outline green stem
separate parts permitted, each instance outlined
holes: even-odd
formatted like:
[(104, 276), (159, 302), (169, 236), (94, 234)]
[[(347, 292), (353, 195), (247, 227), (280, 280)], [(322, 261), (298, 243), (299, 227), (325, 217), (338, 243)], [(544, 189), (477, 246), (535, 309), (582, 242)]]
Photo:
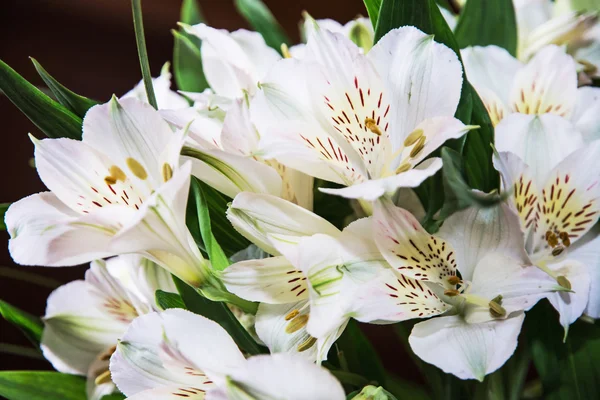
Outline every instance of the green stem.
[(8, 354), (26, 357), (30, 358), (43, 360), (44, 358), (38, 350), (32, 348), (6, 343), (0, 343), (0, 353)]
[(0, 278), (6, 278), (18, 280), (34, 284), (51, 289), (55, 289), (61, 285), (59, 281), (49, 278), (33, 273), (20, 270), (14, 268), (6, 267), (0, 267)]
[(369, 384), (369, 380), (360, 375), (354, 373), (338, 370), (330, 370), (331, 374), (335, 376), (342, 384), (346, 384), (351, 385), (358, 388), (361, 388)]
[(134, 27), (138, 52), (143, 80), (149, 104), (156, 109), (158, 109), (157, 103), (152, 82), (152, 78), (148, 60), (148, 56), (145, 39), (143, 23), (141, 0), (132, 0), (132, 7)]

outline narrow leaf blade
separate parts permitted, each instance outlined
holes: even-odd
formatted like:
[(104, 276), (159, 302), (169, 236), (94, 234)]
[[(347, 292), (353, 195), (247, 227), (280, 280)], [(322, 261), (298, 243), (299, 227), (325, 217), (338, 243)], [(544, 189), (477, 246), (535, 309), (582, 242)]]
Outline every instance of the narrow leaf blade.
[(37, 347), (39, 347), (43, 330), (43, 324), (39, 318), (17, 308), (4, 301), (0, 300), (0, 312), (5, 320), (19, 328), (32, 343)]
[(158, 289), (155, 293), (155, 300), (157, 304), (161, 309), (165, 310), (173, 308), (177, 308), (186, 309), (185, 304), (179, 294), (175, 293), (166, 292)]
[(281, 44), (291, 45), (291, 41), (266, 5), (260, 0), (236, 0), (235, 4), (238, 11), (247, 21), (254, 30), (261, 33), (267, 45), (280, 52), (281, 52)]
[(86, 399), (85, 379), (83, 377), (55, 372), (37, 371), (0, 371), (0, 395), (9, 400), (81, 400)]

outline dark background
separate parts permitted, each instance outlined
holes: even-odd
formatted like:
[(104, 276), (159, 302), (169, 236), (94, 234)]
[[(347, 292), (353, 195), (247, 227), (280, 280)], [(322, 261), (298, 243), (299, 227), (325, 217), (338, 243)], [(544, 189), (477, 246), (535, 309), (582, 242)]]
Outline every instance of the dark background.
[[(141, 79), (131, 18), (130, 2), (126, 0), (0, 0), (0, 58), (35, 85), (44, 86), (28, 57), (35, 57), (56, 79), (75, 92), (105, 102), (113, 94), (121, 95), (129, 90)], [(0, 95), (0, 168), (2, 179), (0, 186), (0, 202), (12, 202), (33, 193), (45, 190), (34, 169), (28, 165), (33, 153), (33, 146), (27, 136), (29, 131), (38, 137), (42, 136), (35, 126), (14, 107), (6, 97)], [(61, 283), (83, 278), (85, 267), (52, 268), (15, 266), (7, 251), (8, 233), (0, 231), (0, 298), (35, 315), (43, 315), (46, 298), (53, 289), (6, 277), (12, 271), (33, 272)], [(299, 40), (298, 25), (302, 11), (307, 9), (314, 18), (328, 17), (344, 22), (366, 12), (361, 0), (264, 0), (293, 40)], [(158, 74), (163, 63), (172, 58), (173, 39), (170, 32), (178, 20), (180, 0), (143, 0), (146, 37), (151, 67), (154, 77)], [(379, 350), (387, 366), (408, 378), (416, 378), (400, 344), (394, 340), (391, 328), (368, 326), (366, 331)], [(236, 12), (232, 0), (199, 0), (209, 25), (230, 30), (249, 27)], [(33, 369), (51, 369), (46, 361), (0, 353), (0, 370)], [(15, 327), (0, 319), (0, 347), (3, 343), (28, 345), (27, 341)]]

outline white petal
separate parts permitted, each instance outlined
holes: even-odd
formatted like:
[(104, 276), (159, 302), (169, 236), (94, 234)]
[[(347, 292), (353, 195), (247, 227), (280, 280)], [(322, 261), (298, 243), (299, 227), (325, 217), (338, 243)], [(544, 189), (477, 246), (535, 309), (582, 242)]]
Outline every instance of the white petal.
[(187, 400), (203, 400), (207, 398), (204, 389), (192, 387), (187, 387), (184, 385), (177, 385), (173, 386), (168, 386), (149, 389), (139, 392), (134, 395), (126, 397), (130, 400), (180, 400), (184, 398)]
[(120, 227), (134, 216), (135, 211), (128, 207), (117, 206), (103, 207), (90, 214), (77, 215), (70, 210), (55, 196), (49, 192), (45, 192), (27, 197), (13, 204), (6, 213), (5, 221), (10, 234), (9, 249), (12, 258), (17, 262), (24, 265), (67, 266), (77, 265), (97, 259), (108, 257), (116, 254), (111, 248), (112, 239)]
[(468, 280), (472, 279), (474, 270), (480, 260), (490, 253), (499, 252), (507, 256), (514, 258), (516, 262), (528, 263), (529, 259), (525, 251), (525, 239), (522, 232), (519, 217), (505, 203), (494, 207), (486, 208), (472, 207), (454, 214), (446, 220), (437, 235), (450, 243), (455, 250), (459, 270), (462, 278)]
[(577, 93), (577, 75), (575, 62), (571, 56), (567, 55), (563, 49), (557, 46), (548, 46), (535, 55), (528, 64), (517, 73), (511, 90), (510, 105), (513, 111), (528, 114), (537, 114), (550, 113), (565, 117), (570, 118), (576, 101)]
[(400, 188), (392, 198), (392, 200), (395, 205), (408, 211), (418, 220), (422, 220), (425, 216), (426, 212), (417, 194), (413, 189), (405, 188)]
[(488, 90), (497, 96), (503, 105), (508, 105), (510, 92), (515, 76), (522, 66), (522, 64), (503, 48), (492, 45), (483, 47), (479, 46), (471, 47), (461, 50), (464, 67), (469, 81), (480, 94), (484, 93)]
[(325, 193), (331, 194), (353, 199), (361, 199), (369, 201), (373, 201), (387, 194), (394, 194), (398, 188), (413, 188), (417, 187), (425, 180), (442, 168), (442, 162), (440, 158), (433, 157), (425, 161), (418, 166), (405, 172), (389, 177), (370, 180), (360, 183), (355, 184), (346, 188), (336, 189), (319, 188), (319, 190)]
[[(41, 347), (45, 358), (49, 360), (56, 369), (61, 372), (83, 375), (87, 374), (89, 367), (103, 351), (116, 344), (118, 340), (128, 327), (129, 318), (120, 319), (118, 314), (120, 310), (116, 307), (122, 307), (122, 299), (118, 298), (113, 299), (99, 291), (96, 287), (89, 282), (79, 280), (64, 285), (52, 292), (48, 299), (48, 303), (44, 320), (45, 327), (42, 338)], [(106, 301), (111, 301), (110, 308), (106, 305)]]
[(228, 218), (237, 231), (268, 253), (275, 255), (279, 253), (273, 246), (267, 236), (269, 234), (281, 234), (299, 238), (319, 233), (329, 234), (334, 236), (340, 233), (337, 228), (324, 219), (313, 213), (288, 201), (273, 196), (246, 192), (236, 196), (227, 213)]
[(225, 112), (220, 109), (199, 109), (195, 107), (189, 107), (187, 108), (172, 110), (161, 110), (160, 115), (171, 125), (179, 129), (187, 129), (188, 137), (188, 141), (195, 147), (206, 149), (222, 148), (221, 139), (221, 132), (224, 124)]
[(406, 136), (411, 132), (424, 120), (438, 116), (453, 116), (458, 105), (462, 83), (462, 67), (455, 53), (444, 45), (434, 42), (432, 37), (412, 27), (403, 27), (389, 32), (371, 49), (368, 55), (381, 76), (391, 98), (390, 124), (391, 128), (391, 140), (394, 150), (400, 148)]
[(450, 306), (441, 300), (428, 286), (426, 282), (412, 279), (402, 275), (398, 276), (389, 269), (381, 272), (380, 277), (362, 286), (357, 293), (356, 305), (352, 314), (354, 318), (362, 322), (381, 324), (393, 323), (414, 318), (423, 318), (438, 315), (448, 310)]
[(440, 238), (430, 235), (409, 212), (393, 205), (390, 200), (384, 199), (375, 203), (374, 212), (374, 234), (377, 245), (385, 258), (398, 273), (414, 279), (438, 283), (445, 287), (449, 285), (446, 279), (456, 275), (456, 265), (454, 251), (450, 245)]
[(273, 355), (263, 355), (251, 357), (248, 361), (245, 368), (239, 370), (232, 374), (231, 378), (238, 384), (251, 396), (258, 399), (283, 398), (290, 400), (320, 399), (337, 400), (345, 400), (345, 394), (340, 383), (325, 369), (297, 356), (286, 354), (275, 354)]
[(438, 367), (447, 373), (451, 373), (462, 379), (475, 379), (482, 381), (486, 375), (495, 371), (499, 368), (510, 358), (517, 346), (517, 340), (525, 315), (522, 313), (504, 320), (498, 320), (477, 324), (468, 324), (459, 316), (438, 317), (415, 325), (409, 338), (410, 345), (415, 354), (425, 361)]
[(571, 284), (571, 288), (573, 292), (559, 292), (553, 293), (548, 296), (549, 301), (558, 312), (560, 317), (559, 319), (560, 323), (565, 329), (565, 337), (569, 327), (573, 323), (582, 315), (587, 306), (590, 292), (590, 275), (588, 272), (588, 267), (574, 260), (568, 259), (559, 263), (547, 265), (549, 268), (558, 275), (566, 277)]
[(584, 238), (580, 240), (569, 250), (568, 257), (569, 260), (574, 260), (585, 266), (590, 280), (589, 298), (585, 313), (595, 319), (600, 318), (600, 265), (599, 267), (600, 258), (598, 254), (600, 243), (600, 238), (595, 231), (590, 231)]
[(504, 118), (496, 128), (495, 143), (497, 150), (511, 152), (515, 154), (530, 166), (534, 182), (541, 186), (545, 180), (548, 172), (570, 153), (583, 146), (583, 138), (572, 123), (565, 119), (551, 114), (546, 114), (538, 116), (517, 114), (513, 114)]
[[(129, 396), (147, 389), (175, 385), (191, 386), (200, 388), (211, 387), (212, 383), (204, 374), (213, 374), (218, 377), (240, 367), (245, 360), (235, 343), (223, 328), (213, 321), (187, 311), (178, 309), (171, 309), (160, 313), (153, 313), (137, 318), (129, 327), (111, 360), (111, 371), (114, 381), (122, 392)], [(185, 373), (187, 366), (194, 374)], [(169, 354), (161, 354), (168, 348)], [(202, 337), (202, 342), (197, 341), (197, 337)], [(167, 348), (163, 345), (168, 340)], [(196, 332), (191, 336), (189, 332)], [(175, 360), (172, 356), (179, 356)]]
[(238, 193), (246, 191), (271, 194), (280, 196), (282, 191), (282, 183), (279, 174), (272, 168), (251, 158), (241, 155), (232, 154), (219, 150), (205, 150), (197, 149), (186, 150), (186, 155), (192, 156), (184, 159), (191, 160), (193, 165), (193, 175), (231, 198), (235, 197)]
[[(165, 158), (171, 160), (179, 155), (180, 147), (171, 145), (181, 139), (173, 132), (158, 112), (149, 105), (134, 99), (125, 99), (120, 102), (114, 97), (109, 103), (93, 107), (85, 116), (83, 128), (83, 143), (105, 154), (131, 178), (141, 186), (149, 184), (155, 189), (164, 181), (162, 172), (163, 164), (161, 163)], [(131, 173), (129, 167), (131, 158), (143, 167), (148, 176), (147, 180), (136, 179), (136, 173)], [(165, 149), (169, 149), (172, 154), (164, 156)]]
[(262, 303), (279, 304), (294, 302), (308, 298), (306, 290), (306, 279), (301, 271), (297, 270), (291, 263), (282, 256), (262, 259), (243, 261), (233, 264), (223, 271), (222, 280), (229, 291), (245, 299)]
[(281, 60), (281, 57), (277, 51), (267, 45), (263, 37), (260, 33), (241, 29), (231, 33), (231, 36), (243, 50), (248, 57), (254, 69), (257, 78), (256, 82), (258, 82), (277, 61)]
[(573, 114), (572, 119), (575, 124), (587, 142), (598, 139), (600, 139), (600, 89), (593, 87), (583, 87), (578, 89), (577, 94), (577, 100)]
[[(171, 80), (172, 76), (169, 71), (170, 63), (166, 62), (161, 71), (160, 77), (152, 78), (152, 83), (154, 90), (157, 103), (159, 109), (177, 109), (189, 107), (188, 101), (182, 96), (171, 89)], [(133, 89), (122, 96), (123, 99), (133, 97), (145, 103), (149, 103), (147, 97), (144, 83), (142, 79)]]
[(223, 149), (229, 153), (234, 154), (249, 156), (256, 152), (258, 148), (259, 135), (251, 120), (249, 105), (244, 99), (239, 99), (233, 103), (231, 107), (227, 112), (223, 125), (221, 136), (221, 141)]

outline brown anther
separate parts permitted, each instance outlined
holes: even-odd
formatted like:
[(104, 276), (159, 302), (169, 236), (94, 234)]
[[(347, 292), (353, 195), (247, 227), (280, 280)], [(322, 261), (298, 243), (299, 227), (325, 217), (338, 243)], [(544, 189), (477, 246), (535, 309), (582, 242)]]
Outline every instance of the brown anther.
[(556, 234), (555, 233), (551, 231), (547, 231), (545, 236), (546, 240), (550, 247), (554, 248), (555, 247), (559, 244), (558, 238)]
[(364, 122), (365, 125), (370, 131), (378, 136), (380, 136), (382, 133), (379, 127), (374, 119), (367, 117)]
[(288, 321), (292, 319), (298, 315), (300, 314), (299, 310), (295, 309), (294, 309), (285, 316), (285, 320)]
[(116, 345), (113, 345), (104, 352), (100, 354), (100, 355), (98, 358), (99, 360), (104, 361), (108, 361), (116, 350)]
[(396, 174), (399, 174), (407, 171), (411, 169), (411, 164), (407, 162), (406, 162), (402, 164), (395, 170)]
[(317, 339), (311, 336), (312, 337), (310, 337), (298, 345), (297, 348), (298, 352), (302, 352), (307, 350), (309, 349), (316, 343)]
[(502, 304), (502, 297), (503, 299), (502, 295), (500, 295), (496, 296), (493, 300), (492, 298), (492, 302), (494, 302), (500, 305)]
[(490, 313), (493, 317), (498, 318), (502, 317), (506, 315), (506, 310), (499, 304), (493, 300), (489, 302), (489, 307)]
[(563, 253), (564, 249), (566, 249), (562, 246), (558, 246), (557, 244), (557, 246), (553, 248), (551, 253), (552, 255), (552, 256), (556, 257)]
[(104, 179), (105, 183), (109, 184), (107, 185), (112, 185), (116, 184), (117, 180), (112, 176), (106, 176)]
[(446, 280), (452, 285), (456, 285), (460, 283), (461, 281), (458, 277), (454, 275), (455, 276), (451, 276)]
[(410, 153), (410, 157), (413, 158), (415, 157), (423, 150), (426, 139), (426, 137), (425, 136), (421, 136), (418, 140), (417, 142), (412, 149)]
[(571, 244), (570, 239), (568, 233), (563, 231), (559, 233), (559, 237), (565, 247), (569, 247)]
[(113, 165), (109, 168), (110, 176), (114, 178), (115, 180), (124, 182), (127, 178), (126, 174), (117, 166)]
[(287, 325), (285, 329), (285, 332), (289, 334), (296, 332), (301, 329), (307, 324), (309, 317), (308, 315), (298, 315), (290, 321)]
[(404, 146), (407, 147), (411, 146), (414, 144), (423, 136), (424, 132), (422, 129), (417, 129), (408, 135), (404, 141)]
[(570, 281), (564, 276), (558, 276), (556, 279), (558, 284), (564, 288), (568, 290), (571, 290), (572, 288)]
[(454, 297), (459, 295), (461, 293), (457, 290), (453, 289), (448, 289), (444, 291), (444, 295), (448, 296), (449, 297)]

